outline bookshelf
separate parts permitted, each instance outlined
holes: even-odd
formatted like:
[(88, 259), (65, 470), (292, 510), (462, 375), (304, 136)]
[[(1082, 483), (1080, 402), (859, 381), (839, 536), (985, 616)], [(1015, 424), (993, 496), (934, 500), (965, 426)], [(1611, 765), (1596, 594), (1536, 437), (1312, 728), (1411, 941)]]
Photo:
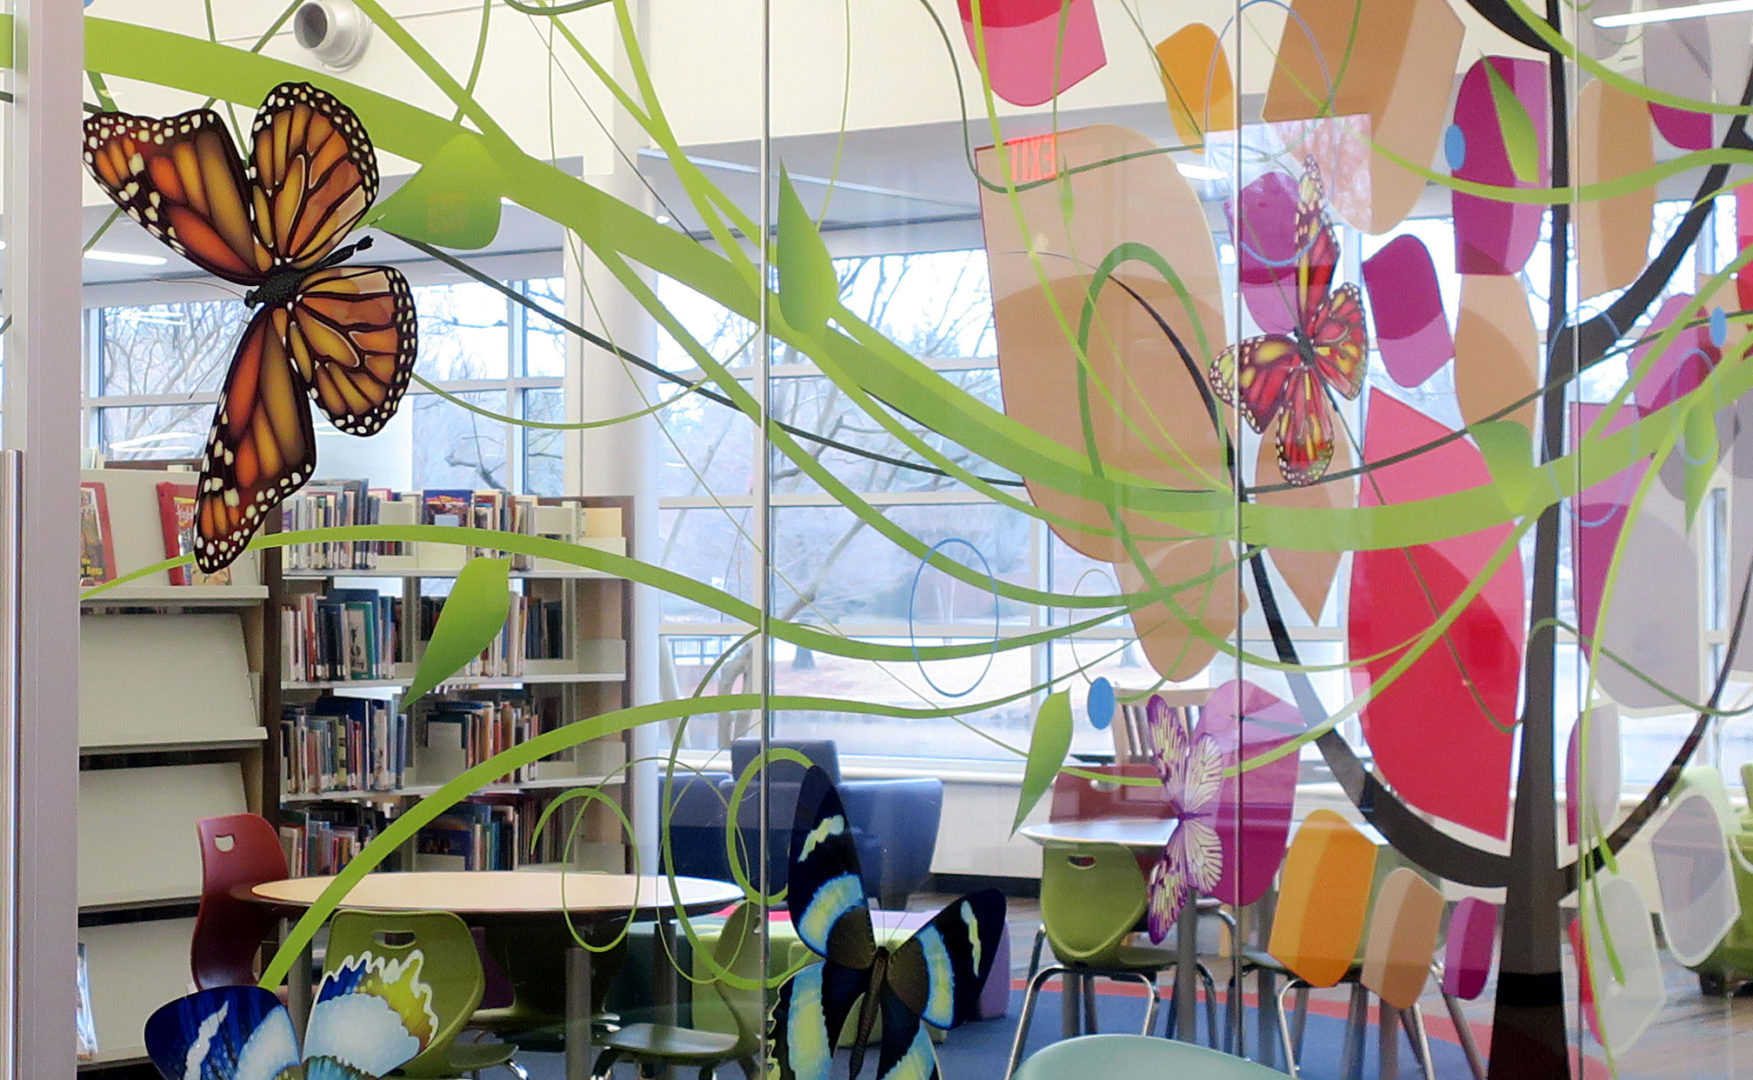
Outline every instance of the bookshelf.
[[(175, 585), (164, 571), (81, 603), (80, 755), (78, 839), (79, 936), (87, 951), (99, 1055), (79, 1067), (86, 1071), (143, 1063), (142, 1024), (155, 1007), (188, 991), (190, 939), (202, 876), (194, 823), (203, 816), (274, 809), (263, 788), (268, 769), (269, 698), (278, 692), (271, 659), (277, 651), (277, 623), (268, 617), (271, 593), (258, 556), (247, 555), (233, 566), (231, 584)], [(159, 484), (194, 485), (193, 472), (110, 468), (82, 472), (82, 482), (103, 485), (114, 567), (134, 569), (165, 558)]]
[[(544, 616), (543, 655), (520, 651), (516, 660), (452, 678), (404, 714), (399, 692), (411, 684), (435, 610), (421, 611), (440, 601), (468, 557), (461, 549), (430, 545), (408, 552), (365, 555), (286, 550), (279, 561), (288, 569), (270, 572), (273, 609), (300, 613), (282, 625), (281, 671), (301, 671), (313, 666), (312, 634), (335, 633), (344, 606), (362, 606), (372, 624), (371, 650), (362, 668), (279, 681), (285, 726), (277, 730), (272, 752), (282, 832), (295, 867), (312, 873), (329, 872), (412, 801), (432, 792), (492, 751), (540, 732), (629, 705), (629, 634), (633, 586), (615, 575), (539, 560), (511, 572), (513, 591), (531, 623)], [(631, 743), (612, 735), (543, 759), (531, 774), (484, 786), (461, 808), (391, 857), (390, 868), (476, 869), (546, 864), (565, 858), (556, 847), (531, 856), (527, 835), (544, 804), (572, 787), (602, 785), (626, 807), (624, 772)], [(543, 498), (530, 507), (527, 529), (623, 555), (631, 548), (632, 503), (629, 498)], [(619, 823), (608, 806), (577, 802), (548, 827), (557, 839), (564, 836), (573, 809), (585, 816), (568, 864), (584, 869), (625, 870), (629, 865)], [(471, 755), (458, 737), (434, 738), (467, 711), (483, 719), (514, 711), (528, 728), (483, 743), (478, 727)], [(419, 522), (420, 508), (381, 504), (365, 512), (341, 512), (341, 521)], [(402, 760), (390, 781), (368, 777), (361, 746)], [(286, 523), (333, 522), (336, 514), (306, 506), (289, 508)], [(474, 814), (480, 828), (466, 857), (442, 845), (470, 826)], [(354, 768), (341, 775), (320, 775), (342, 764), (337, 746), (345, 738), (352, 747)], [(311, 716), (322, 710), (341, 715), (350, 735), (336, 736), (330, 721)], [(384, 727), (379, 707), (408, 729)], [(330, 645), (329, 660), (348, 649)], [(315, 565), (328, 558), (345, 568)], [(326, 600), (329, 614), (312, 616)]]

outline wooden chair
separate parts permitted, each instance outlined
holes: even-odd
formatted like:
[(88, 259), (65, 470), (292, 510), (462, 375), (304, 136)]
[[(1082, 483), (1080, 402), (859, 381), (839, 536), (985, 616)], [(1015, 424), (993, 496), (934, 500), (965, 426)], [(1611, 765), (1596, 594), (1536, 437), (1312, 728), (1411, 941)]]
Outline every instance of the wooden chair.
[(197, 990), (257, 982), (256, 960), (262, 944), (275, 933), (281, 915), (274, 908), (238, 899), (236, 892), (264, 882), (283, 879), (289, 874), (278, 836), (272, 825), (259, 815), (245, 813), (200, 819), (196, 825), (202, 860), (202, 891), (191, 943), (191, 973)]

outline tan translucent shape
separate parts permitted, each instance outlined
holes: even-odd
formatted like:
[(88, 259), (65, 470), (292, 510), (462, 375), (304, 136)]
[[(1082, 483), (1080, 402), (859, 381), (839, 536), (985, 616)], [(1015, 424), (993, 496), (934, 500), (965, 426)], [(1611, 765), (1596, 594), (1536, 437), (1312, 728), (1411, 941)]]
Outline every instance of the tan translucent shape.
[[(1463, 37), (1462, 23), (1444, 0), (1293, 0), (1290, 17), (1286, 18), (1262, 112), (1267, 122), (1303, 120), (1325, 115), (1366, 115), (1368, 135), (1382, 148), (1422, 166), (1432, 161), (1449, 118), (1447, 107)], [(1373, 150), (1366, 170), (1369, 188), (1368, 213), (1353, 216), (1344, 205), (1335, 207), (1351, 225), (1370, 233), (1383, 233), (1405, 219), (1425, 187), (1425, 181)]]
[[(1270, 559), (1312, 621), (1318, 620), (1334, 581), (1343, 553), (1338, 551), (1303, 551), (1277, 546), (1270, 548)], [(1292, 507), (1302, 509), (1328, 509), (1354, 506), (1355, 480), (1348, 478), (1262, 493), (1256, 497), (1261, 505)], [(1279, 484), (1281, 480), (1277, 467), (1275, 444), (1269, 434), (1261, 440), (1256, 470), (1256, 483), (1267, 485)], [(1334, 454), (1327, 471), (1329, 475), (1351, 469), (1354, 463), (1348, 440), (1342, 436), (1335, 439)]]
[(1173, 122), (1182, 143), (1191, 146), (1203, 146), (1206, 132), (1233, 130), (1236, 108), (1232, 73), (1222, 43), (1211, 28), (1201, 23), (1191, 23), (1156, 45), (1159, 69)]
[(1441, 893), (1414, 869), (1402, 866), (1387, 874), (1375, 899), (1360, 979), (1362, 985), (1395, 1009), (1409, 1009), (1416, 1004), (1425, 987), (1440, 932), (1445, 903)]
[[(1161, 677), (1175, 682), (1189, 679), (1203, 671), (1216, 654), (1218, 646), (1233, 630), (1246, 606), (1246, 597), (1239, 594), (1229, 546), (1204, 539), (1164, 544), (1140, 545), (1140, 553), (1161, 586), (1174, 590), (1173, 603), (1157, 602), (1131, 613), (1132, 627), (1151, 666)], [(1151, 587), (1134, 562), (1124, 558), (1115, 564), (1116, 578), (1122, 590), (1130, 595)], [(1201, 637), (1194, 628), (1200, 626), (1208, 637)]]
[(1463, 275), (1459, 315), (1454, 336), (1456, 390), (1462, 416), (1468, 426), (1492, 418), (1517, 421), (1533, 432), (1536, 415), (1535, 401), (1529, 400), (1508, 414), (1496, 416), (1501, 409), (1532, 394), (1537, 385), (1539, 339), (1524, 286), (1516, 275)]
[[(1585, 298), (1630, 285), (1646, 263), (1656, 192), (1653, 184), (1613, 198), (1580, 201), (1575, 210), (1578, 233), (1577, 250), (1581, 295)], [(1631, 175), (1655, 167), (1652, 125), (1643, 102), (1626, 91), (1596, 80), (1583, 87), (1578, 98), (1576, 141), (1580, 184), (1587, 186)]]
[[(998, 364), (1007, 414), (1079, 455), (1087, 453), (1079, 400), (1078, 326), (1094, 269), (1118, 244), (1129, 242), (1153, 247), (1179, 277), (1188, 301), (1153, 268), (1137, 262), (1123, 265), (1097, 299), (1089, 341), (1087, 389), (1091, 431), (1103, 469), (1168, 489), (1205, 491), (1228, 488), (1223, 448), (1202, 391), (1205, 373), (1225, 341), (1218, 264), (1206, 217), (1197, 196), (1166, 155), (1152, 154), (1071, 175), (1069, 222), (1058, 179), (1018, 192), (1015, 205), (1005, 191), (982, 191), (982, 204), (997, 328)], [(1113, 531), (1114, 512), (1146, 540), (1167, 541), (1177, 534), (1118, 505), (1111, 507), (1082, 490), (1059, 490), (1036, 478), (1026, 478), (1030, 496), (1042, 509), (1072, 521), (1052, 526), (1064, 542), (1087, 556), (1112, 562), (1126, 558), (1121, 541), (1085, 530)], [(1012, 172), (1019, 183), (1053, 177), (1058, 170), (1155, 149), (1151, 141), (1127, 129), (1103, 126), (1067, 131), (1015, 147)], [(1004, 175), (993, 149), (977, 156), (982, 174), (992, 179)], [(1171, 327), (1188, 353), (1185, 359), (1157, 322), (1157, 315)]]

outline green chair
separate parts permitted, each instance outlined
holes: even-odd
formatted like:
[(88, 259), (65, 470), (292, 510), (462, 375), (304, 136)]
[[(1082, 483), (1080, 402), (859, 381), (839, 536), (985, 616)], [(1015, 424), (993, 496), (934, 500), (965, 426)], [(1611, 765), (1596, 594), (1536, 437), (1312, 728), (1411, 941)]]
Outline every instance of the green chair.
[(1082, 1080), (1093, 1075), (1120, 1077), (1173, 1076), (1197, 1077), (1201, 1080), (1283, 1080), (1284, 1074), (1265, 1066), (1194, 1044), (1141, 1035), (1097, 1034), (1060, 1041), (1033, 1054), (1015, 1075), (1015, 1080)]
[[(1102, 978), (1138, 982), (1150, 993), (1142, 1032), (1150, 1033), (1161, 1001), (1156, 978), (1177, 965), (1177, 955), (1169, 949), (1128, 945), (1127, 940), (1145, 913), (1149, 891), (1132, 851), (1116, 844), (1079, 844), (1044, 848), (1040, 903), (1044, 929), (1057, 963), (1040, 970), (1029, 980), (1005, 1076), (1012, 1077), (1019, 1064), (1040, 990), (1052, 977)], [(1215, 994), (1207, 987), (1208, 1027), (1216, 1033)], [(1093, 1027), (1093, 997), (1084, 1001)]]
[[(1742, 914), (1715, 949), (1691, 969), (1696, 973), (1701, 993), (1710, 996), (1720, 996), (1734, 989), (1740, 982), (1753, 978), (1753, 829), (1748, 828), (1743, 816), (1741, 828), (1731, 828), (1728, 833), (1730, 861)], [(1702, 765), (1685, 768), (1669, 799), (1671, 803), (1690, 791), (1699, 791), (1712, 800), (1723, 822), (1736, 821), (1721, 774), (1714, 766)], [(1753, 794), (1753, 764), (1742, 767), (1743, 782)]]
[(712, 951), (718, 966), (753, 984), (752, 989), (732, 988), (719, 979), (712, 986), (731, 1014), (737, 1030), (735, 1034), (649, 1023), (631, 1024), (608, 1035), (592, 1070), (593, 1077), (607, 1077), (615, 1063), (624, 1060), (637, 1064), (643, 1077), (652, 1077), (669, 1068), (698, 1068), (700, 1080), (711, 1080), (719, 1066), (735, 1061), (748, 1080), (763, 1080), (756, 1059), (764, 1018), (759, 927), (761, 913), (756, 906), (744, 903), (729, 916)]
[(432, 1039), (423, 1051), (397, 1071), (397, 1075), (428, 1080), (477, 1074), (489, 1068), (504, 1067), (524, 1078), (528, 1075), (513, 1059), (516, 1047), (500, 1043), (456, 1043), (457, 1036), (466, 1028), (483, 994), (484, 978), (476, 944), (466, 923), (450, 912), (386, 912), (342, 910), (333, 917), (323, 971), (328, 974), (361, 957), (374, 956), (406, 962), (417, 950), (422, 956), (420, 976), (431, 989), (431, 1007), (438, 1021)]

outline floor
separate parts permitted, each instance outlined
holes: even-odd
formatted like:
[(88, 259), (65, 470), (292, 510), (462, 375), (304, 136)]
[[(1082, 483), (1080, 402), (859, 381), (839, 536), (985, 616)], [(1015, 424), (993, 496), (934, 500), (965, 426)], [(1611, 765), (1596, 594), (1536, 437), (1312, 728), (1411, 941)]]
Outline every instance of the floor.
[[(1665, 965), (1668, 1006), (1629, 1052), (1620, 1055), (1609, 1070), (1603, 1050), (1590, 1038), (1585, 1039), (1587, 1055), (1595, 1059), (1587, 1070), (1588, 1078), (1616, 1076), (1625, 1080), (1746, 1080), (1753, 1077), (1753, 989), (1747, 997), (1703, 998), (1692, 973), (1670, 962)], [(1012, 978), (1021, 979), (1027, 975), (1030, 947), (1039, 921), (1036, 901), (1014, 898), (1009, 904)], [(563, 1070), (559, 1055), (520, 1055), (535, 1080), (561, 1080)], [(1466, 1003), (1465, 1016), (1474, 1025), (1490, 1025), (1493, 989), (1490, 985), (1478, 1001)], [(1427, 1016), (1440, 1024), (1449, 1015), (1439, 994), (1428, 992), (1422, 1006)], [(1342, 1011), (1347, 1000), (1344, 990), (1321, 994), (1314, 1008)], [(917, 910), (932, 910), (951, 897), (917, 896), (909, 906)], [(1576, 977), (1566, 948), (1566, 986), (1574, 992)], [(1228, 975), (1221, 961), (1211, 965), (1220, 984)], [(1039, 1017), (1036, 1024), (1057, 1024), (1056, 1011)], [(1403, 1056), (1402, 1076), (1413, 1076), (1409, 1058)], [(1217, 941), (1201, 941), (1202, 951), (1216, 952)], [(985, 1080), (989, 1079), (948, 1076), (943, 1080)], [(1571, 1035), (1574, 1055), (1577, 1034), (1574, 1020)], [(874, 1072), (874, 1062), (866, 1067), (867, 1076)], [(737, 1077), (734, 1067), (723, 1075)], [(632, 1076), (630, 1069), (616, 1075)]]

